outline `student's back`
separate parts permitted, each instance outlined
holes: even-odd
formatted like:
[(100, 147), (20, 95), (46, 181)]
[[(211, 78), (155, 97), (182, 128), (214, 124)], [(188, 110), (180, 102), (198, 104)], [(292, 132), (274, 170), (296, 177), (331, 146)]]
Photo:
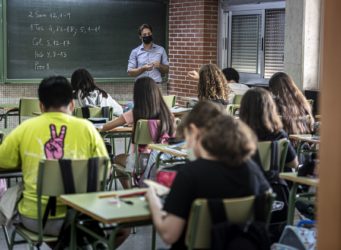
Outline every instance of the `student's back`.
[[(151, 191), (147, 195), (153, 215), (154, 222), (162, 238), (168, 243), (172, 244), (172, 249), (186, 249), (184, 242), (186, 227), (186, 223), (189, 218), (190, 209), (193, 202), (196, 198), (234, 198), (261, 194), (268, 190), (269, 186), (258, 166), (250, 160), (250, 156), (254, 151), (256, 147), (256, 141), (255, 136), (249, 128), (240, 121), (236, 120), (232, 117), (223, 114), (222, 108), (217, 105), (210, 102), (199, 102), (188, 116), (182, 123), (180, 132), (184, 130), (190, 160), (193, 160), (185, 165), (177, 174), (163, 208), (168, 215), (160, 221), (157, 215), (160, 211), (155, 206), (155, 199)], [(174, 229), (167, 229), (173, 224)], [(166, 236), (173, 235), (173, 237)]]
[[(37, 193), (36, 195), (38, 166), (41, 159), (59, 159), (63, 158), (76, 159), (86, 159), (92, 157), (108, 156), (103, 140), (92, 124), (88, 121), (71, 116), (73, 110), (74, 104), (72, 100), (72, 87), (65, 77), (51, 77), (43, 80), (39, 86), (38, 92), (43, 114), (25, 121), (21, 124), (8, 135), (0, 147), (0, 167), (8, 169), (21, 167), (23, 172), (24, 186), (23, 197), (19, 203), (19, 212), (22, 217), (36, 224), (37, 214)], [(65, 215), (66, 207), (58, 203), (55, 218), (61, 218)], [(50, 234), (54, 235), (59, 233), (59, 229), (53, 230)], [(43, 205), (47, 203), (47, 199), (43, 199)]]
[[(280, 118), (278, 114), (276, 109), (276, 105), (273, 100), (270, 94), (267, 90), (260, 88), (254, 88), (247, 91), (244, 95), (241, 103), (239, 115), (240, 119), (246, 123), (256, 134), (259, 141), (274, 141), (279, 140), (284, 138), (288, 139), (287, 133), (283, 130), (283, 126)], [(298, 164), (295, 150), (289, 142), (288, 153), (287, 151), (286, 162), (287, 166), (295, 168)]]
[(121, 115), (123, 112), (123, 108), (106, 92), (98, 87), (95, 83), (93, 78), (89, 72), (85, 69), (79, 69), (74, 71), (71, 78), (71, 82), (73, 89), (74, 93), (74, 97), (79, 107), (104, 107), (108, 106), (113, 108), (113, 114), (117, 116)]
[(302, 93), (298, 88), (290, 76), (283, 72), (277, 72), (270, 78), (269, 83), (269, 89), (272, 94), (275, 98), (279, 115), (280, 115), (283, 123), (284, 130), (289, 134), (304, 134), (311, 133), (313, 130), (314, 119), (310, 105)]

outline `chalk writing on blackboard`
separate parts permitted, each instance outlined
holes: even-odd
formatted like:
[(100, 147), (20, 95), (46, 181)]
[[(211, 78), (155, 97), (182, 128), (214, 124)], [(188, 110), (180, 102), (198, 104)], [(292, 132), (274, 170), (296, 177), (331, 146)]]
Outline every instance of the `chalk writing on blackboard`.
[[(64, 20), (72, 20), (71, 12), (44, 12), (37, 10), (29, 10), (27, 16), (33, 22), (29, 24), (29, 31), (37, 35), (32, 38), (32, 49), (35, 61), (34, 62), (34, 70), (39, 71), (46, 70), (50, 70), (53, 64), (53, 60), (57, 58), (59, 63), (61, 59), (67, 59), (68, 56), (72, 56), (67, 49), (72, 46), (72, 41), (75, 36), (83, 36), (89, 34), (99, 34), (101, 30), (101, 25), (73, 25), (65, 23), (60, 23), (62, 19)], [(69, 39), (59, 39), (61, 34)], [(49, 38), (45, 38), (48, 33)], [(43, 35), (39, 37), (39, 33)], [(44, 62), (39, 61), (44, 59)]]

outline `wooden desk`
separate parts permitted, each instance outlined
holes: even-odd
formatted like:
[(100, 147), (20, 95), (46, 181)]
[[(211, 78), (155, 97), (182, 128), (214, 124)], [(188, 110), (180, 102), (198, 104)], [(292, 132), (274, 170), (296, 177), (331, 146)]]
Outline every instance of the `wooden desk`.
[(188, 113), (193, 109), (191, 108), (177, 107), (173, 107), (170, 109), (172, 114), (176, 117), (179, 117), (180, 118)]
[[(148, 147), (149, 148), (153, 150), (159, 151), (158, 155), (157, 155), (155, 163), (156, 167), (157, 170), (162, 162), (167, 163), (173, 163), (178, 162), (176, 163), (182, 162), (186, 162), (188, 156), (187, 151), (179, 150), (179, 146), (175, 145), (159, 144), (149, 144)], [(166, 160), (161, 160), (161, 158), (162, 154), (166, 154), (165, 153), (170, 155), (173, 156), (173, 157)], [(172, 148), (172, 147), (176, 147), (177, 148)]]
[(124, 200), (133, 202), (132, 205), (121, 202), (112, 197), (106, 198), (99, 198), (100, 195), (107, 194), (117, 194), (119, 195), (133, 193), (139, 191), (146, 191), (146, 189), (141, 189), (136, 190), (132, 189), (133, 190), (127, 190), (108, 192), (85, 193), (83, 194), (75, 194), (61, 195), (60, 200), (65, 204), (77, 211), (83, 213), (92, 218), (96, 220), (105, 224), (120, 223), (128, 223), (146, 221), (150, 223), (151, 219), (151, 215), (146, 201), (143, 196), (134, 197), (128, 198), (124, 198)]
[(293, 184), (289, 194), (288, 215), (287, 220), (287, 224), (289, 225), (293, 225), (294, 220), (295, 204), (296, 198), (297, 188), (299, 184), (307, 185), (315, 187), (317, 187), (320, 179), (316, 178), (302, 177), (297, 176), (297, 173), (280, 173), (280, 178), (284, 179), (285, 180), (293, 182)]
[(291, 134), (293, 135), (289, 135), (289, 139), (294, 140), (300, 142), (305, 142), (317, 144), (320, 143), (320, 137), (318, 136), (313, 135), (309, 134)]
[[(115, 148), (115, 144), (114, 142), (115, 138), (124, 138), (125, 146), (125, 152), (126, 154), (129, 150), (131, 142), (131, 136), (133, 131), (133, 127), (131, 126), (120, 126), (111, 130), (103, 132), (100, 132), (103, 138), (108, 138), (110, 139), (113, 150), (113, 154), (116, 155)], [(127, 146), (127, 140), (125, 139), (129, 139), (129, 142)]]
[[(143, 196), (124, 198), (121, 199), (125, 201), (132, 202), (132, 204), (128, 204), (113, 197), (101, 198), (98, 196), (106, 194), (115, 194), (119, 195), (132, 193), (141, 191), (145, 191), (148, 189), (133, 189), (129, 190), (126, 190), (110, 192), (102, 192), (79, 194), (73, 194), (63, 195), (59, 198), (63, 203), (72, 208), (76, 211), (84, 214), (99, 222), (106, 224), (106, 225), (116, 223), (107, 242), (109, 249), (114, 249), (113, 243), (115, 242), (115, 237), (117, 232), (120, 227), (128, 226), (147, 225), (152, 224), (151, 214), (149, 210), (147, 202)], [(152, 243), (152, 249), (155, 249), (155, 231), (153, 231)], [(72, 234), (71, 246), (75, 247), (75, 234)], [(78, 227), (84, 228), (84, 226), (80, 225)], [(89, 228), (87, 230), (91, 232)], [(77, 248), (70, 248), (75, 249)]]
[(187, 152), (181, 151), (177, 149), (172, 148), (172, 145), (162, 144), (149, 144), (148, 147), (149, 148), (153, 150), (155, 150), (159, 151), (163, 153), (165, 153), (178, 157), (185, 157), (185, 159), (188, 155)]

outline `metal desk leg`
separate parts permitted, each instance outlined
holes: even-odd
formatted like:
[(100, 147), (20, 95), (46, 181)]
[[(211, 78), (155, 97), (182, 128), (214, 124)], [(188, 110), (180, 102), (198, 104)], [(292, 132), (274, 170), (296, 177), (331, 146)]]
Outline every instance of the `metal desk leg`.
[(297, 191), (298, 183), (293, 182), (293, 185), (290, 191), (289, 196), (288, 212), (287, 219), (287, 224), (289, 225), (293, 225), (294, 220), (295, 208), (296, 195)]
[(152, 227), (152, 248), (150, 249), (155, 250), (156, 250), (156, 230), (154, 224)]

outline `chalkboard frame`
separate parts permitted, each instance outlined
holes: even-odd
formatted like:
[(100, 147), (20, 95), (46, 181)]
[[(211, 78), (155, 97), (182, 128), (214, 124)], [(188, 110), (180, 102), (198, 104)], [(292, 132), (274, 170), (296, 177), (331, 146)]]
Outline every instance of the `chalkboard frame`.
[[(42, 78), (14, 79), (9, 79), (7, 76), (7, 16), (7, 0), (0, 0), (0, 84), (36, 84), (41, 82)], [(115, 77), (99, 78), (95, 78), (96, 82), (101, 83), (110, 83), (114, 84), (125, 83), (133, 83), (135, 78), (127, 76), (125, 77)], [(161, 0), (165, 4), (167, 9), (166, 13), (166, 17), (165, 24), (166, 24), (165, 31), (165, 49), (168, 55), (168, 41), (169, 9), (169, 0)], [(139, 43), (137, 38), (137, 40), (136, 47)], [(127, 62), (129, 56), (127, 54)], [(167, 75), (163, 80), (167, 79)]]

